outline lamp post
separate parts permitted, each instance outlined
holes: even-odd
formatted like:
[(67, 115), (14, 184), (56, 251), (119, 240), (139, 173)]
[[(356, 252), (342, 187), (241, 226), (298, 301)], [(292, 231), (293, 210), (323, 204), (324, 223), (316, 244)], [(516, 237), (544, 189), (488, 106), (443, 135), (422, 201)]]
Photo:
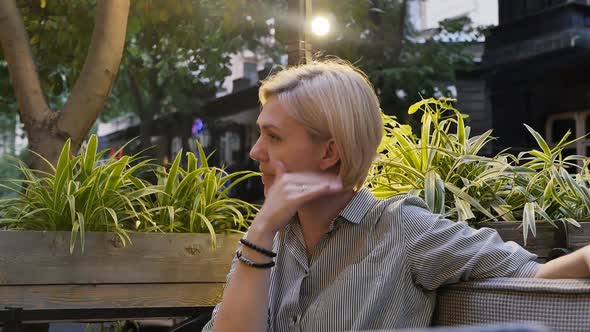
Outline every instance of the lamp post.
[(287, 43), (288, 65), (291, 66), (300, 64), (302, 60), (308, 61), (311, 59), (312, 47), (309, 39), (310, 35), (307, 22), (312, 13), (312, 0), (287, 0), (288, 12), (288, 32)]
[(312, 34), (321, 37), (325, 36), (330, 30), (330, 21), (324, 17), (317, 17), (312, 20), (312, 0), (287, 0), (288, 7), (287, 34), (287, 42), (288, 66), (299, 65), (303, 60), (308, 63), (312, 58), (312, 47), (311, 38)]

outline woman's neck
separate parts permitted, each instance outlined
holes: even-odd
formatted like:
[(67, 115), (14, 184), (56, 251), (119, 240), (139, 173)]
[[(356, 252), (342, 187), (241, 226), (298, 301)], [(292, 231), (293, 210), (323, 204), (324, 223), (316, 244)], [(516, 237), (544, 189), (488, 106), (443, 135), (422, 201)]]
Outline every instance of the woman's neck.
[(305, 241), (308, 258), (313, 254), (315, 247), (321, 238), (323, 234), (327, 232), (332, 222), (347, 205), (355, 194), (352, 190), (344, 193), (340, 193), (336, 195), (324, 196), (315, 200), (308, 202), (298, 210), (298, 218)]

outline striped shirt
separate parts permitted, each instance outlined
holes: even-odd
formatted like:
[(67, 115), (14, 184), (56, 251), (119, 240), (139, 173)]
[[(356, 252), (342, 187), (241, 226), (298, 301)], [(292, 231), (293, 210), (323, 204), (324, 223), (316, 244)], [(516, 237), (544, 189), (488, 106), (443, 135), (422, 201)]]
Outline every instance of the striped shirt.
[[(268, 331), (325, 331), (412, 328), (429, 326), (434, 311), (437, 288), (446, 284), (469, 280), (496, 277), (531, 277), (540, 266), (533, 260), (537, 257), (513, 242), (503, 242), (495, 230), (484, 228), (476, 231), (463, 222), (453, 222), (431, 213), (421, 199), (409, 196), (400, 196), (378, 201), (367, 188), (358, 192), (334, 221), (318, 243), (312, 256), (308, 261), (301, 229), (296, 218), (276, 235), (273, 248), (278, 254), (270, 277)], [(210, 321), (203, 331), (211, 329)], [(213, 320), (218, 309), (219, 305), (214, 309)]]

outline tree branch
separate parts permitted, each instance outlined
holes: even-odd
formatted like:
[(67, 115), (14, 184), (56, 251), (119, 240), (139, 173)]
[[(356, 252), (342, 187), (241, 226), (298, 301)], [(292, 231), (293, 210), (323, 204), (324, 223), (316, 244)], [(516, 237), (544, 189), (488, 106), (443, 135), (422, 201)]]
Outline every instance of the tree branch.
[(103, 0), (97, 2), (96, 19), (88, 54), (80, 75), (67, 102), (63, 108), (57, 125), (58, 129), (70, 137), (74, 146), (78, 146), (84, 138), (104, 107), (119, 68), (125, 43), (126, 30), (130, 4), (128, 0)]
[(34, 123), (48, 117), (52, 113), (47, 104), (42, 93), (37, 71), (34, 63), (30, 47), (28, 36), (22, 19), (14, 1), (4, 0), (0, 2), (0, 40), (7, 62), (10, 75), (11, 81), (18, 104), (22, 120), (26, 127), (30, 128), (34, 127)]

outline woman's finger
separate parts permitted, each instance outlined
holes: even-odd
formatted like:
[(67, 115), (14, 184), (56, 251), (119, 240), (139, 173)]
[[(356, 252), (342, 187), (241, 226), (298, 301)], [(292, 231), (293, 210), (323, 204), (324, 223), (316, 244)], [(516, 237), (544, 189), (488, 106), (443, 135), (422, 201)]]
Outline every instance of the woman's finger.
[(275, 170), (275, 177), (278, 178), (282, 177), (286, 172), (286, 167), (282, 161), (278, 160), (271, 162), (274, 164), (272, 165)]
[(330, 180), (328, 181), (324, 180), (324, 181), (302, 184), (290, 184), (289, 187), (290, 195), (289, 195), (291, 199), (301, 202), (303, 202), (311, 200), (322, 195), (331, 194), (339, 192), (342, 190), (342, 183), (338, 180)]

